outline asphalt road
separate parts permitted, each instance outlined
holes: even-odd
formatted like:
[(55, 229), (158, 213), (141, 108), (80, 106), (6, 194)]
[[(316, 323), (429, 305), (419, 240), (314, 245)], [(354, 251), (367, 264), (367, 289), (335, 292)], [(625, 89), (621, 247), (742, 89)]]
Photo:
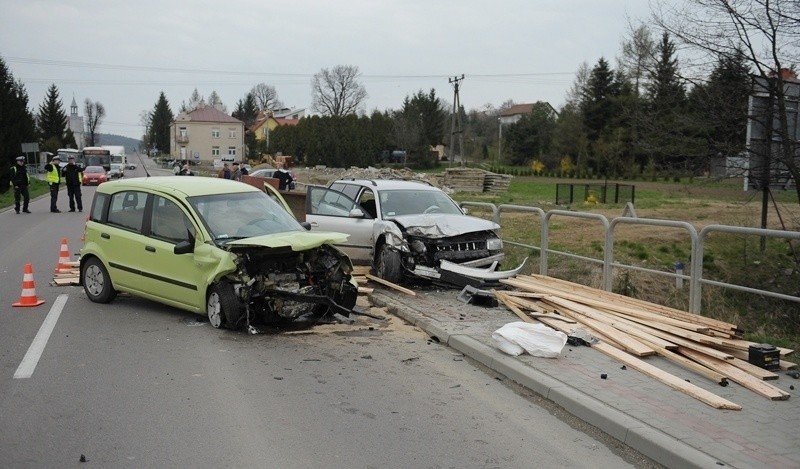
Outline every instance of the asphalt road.
[[(108, 306), (91, 303), (80, 288), (50, 285), (62, 238), (67, 238), (71, 253), (80, 250), (80, 238), (94, 189), (84, 188), (84, 213), (66, 213), (66, 192), (61, 193), (59, 206), (64, 213), (51, 215), (47, 198), (31, 203), (32, 215), (16, 215), (12, 209), (0, 214), (0, 461), (3, 467), (79, 467), (81, 454), (95, 467), (565, 467), (622, 467), (651, 464), (597, 431), (581, 428), (577, 422), (523, 394), (392, 315), (383, 322), (363, 317), (354, 325), (317, 325), (254, 336), (235, 331), (215, 330), (198, 316), (122, 294)], [(37, 295), (47, 303), (35, 308), (11, 308), (20, 295), (24, 264), (33, 264)], [(32, 343), (43, 351), (27, 377), (15, 377)], [(50, 324), (51, 335), (34, 340)], [(144, 175), (141, 165), (134, 173)]]

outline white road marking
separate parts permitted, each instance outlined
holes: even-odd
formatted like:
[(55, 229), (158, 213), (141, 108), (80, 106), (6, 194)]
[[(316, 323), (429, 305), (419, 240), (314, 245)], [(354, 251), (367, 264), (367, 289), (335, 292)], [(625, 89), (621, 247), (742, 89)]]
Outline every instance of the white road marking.
[(68, 294), (61, 294), (56, 299), (47, 316), (41, 326), (28, 350), (17, 369), (14, 375), (14, 379), (30, 378), (34, 371), (43, 352), (45, 347), (65, 305), (68, 298)]

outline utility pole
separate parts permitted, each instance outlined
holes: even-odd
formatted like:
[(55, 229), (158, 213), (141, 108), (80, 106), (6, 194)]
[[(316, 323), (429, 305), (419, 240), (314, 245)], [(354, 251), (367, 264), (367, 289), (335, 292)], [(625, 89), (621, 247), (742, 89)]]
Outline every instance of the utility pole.
[(453, 159), (455, 158), (455, 135), (458, 134), (459, 138), (459, 151), (461, 154), (461, 166), (464, 167), (463, 142), (463, 131), (461, 127), (461, 120), (460, 109), (461, 109), (459, 93), (460, 82), (464, 80), (464, 73), (460, 77), (456, 76), (452, 78), (448, 78), (448, 82), (454, 86), (454, 94), (453, 109), (451, 121), (451, 127), (450, 150), (451, 154), (450, 161), (450, 166), (452, 166)]

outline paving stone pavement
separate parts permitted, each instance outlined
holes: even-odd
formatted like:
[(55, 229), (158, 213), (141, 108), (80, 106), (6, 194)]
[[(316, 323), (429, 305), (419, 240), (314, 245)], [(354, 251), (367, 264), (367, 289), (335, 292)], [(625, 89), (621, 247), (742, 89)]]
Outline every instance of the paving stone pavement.
[(656, 461), (669, 467), (800, 468), (800, 382), (780, 372), (780, 380), (769, 382), (792, 395), (787, 401), (772, 401), (731, 382), (726, 388), (660, 357), (648, 357), (645, 361), (743, 407), (742, 411), (718, 410), (633, 369), (622, 369), (622, 364), (588, 347), (565, 346), (560, 357), (553, 359), (539, 358), (524, 354), (517, 357), (508, 356), (495, 347), (490, 334), (505, 324), (520, 320), (503, 306), (491, 308), (465, 304), (456, 300), (458, 290), (418, 291), (416, 298), (391, 290), (376, 288), (369, 298), (374, 305), (387, 307), (390, 312), (419, 327), (439, 341), (562, 406), (568, 411)]

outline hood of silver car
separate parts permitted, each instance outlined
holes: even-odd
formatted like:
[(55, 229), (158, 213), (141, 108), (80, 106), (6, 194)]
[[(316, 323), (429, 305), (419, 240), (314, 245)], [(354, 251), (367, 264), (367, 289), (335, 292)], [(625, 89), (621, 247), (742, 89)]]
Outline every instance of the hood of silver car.
[(420, 214), (416, 215), (403, 215), (390, 218), (403, 226), (408, 234), (414, 236), (419, 236), (431, 238), (442, 238), (456, 236), (474, 232), (499, 230), (500, 226), (493, 222), (475, 217), (465, 215), (443, 214)]

